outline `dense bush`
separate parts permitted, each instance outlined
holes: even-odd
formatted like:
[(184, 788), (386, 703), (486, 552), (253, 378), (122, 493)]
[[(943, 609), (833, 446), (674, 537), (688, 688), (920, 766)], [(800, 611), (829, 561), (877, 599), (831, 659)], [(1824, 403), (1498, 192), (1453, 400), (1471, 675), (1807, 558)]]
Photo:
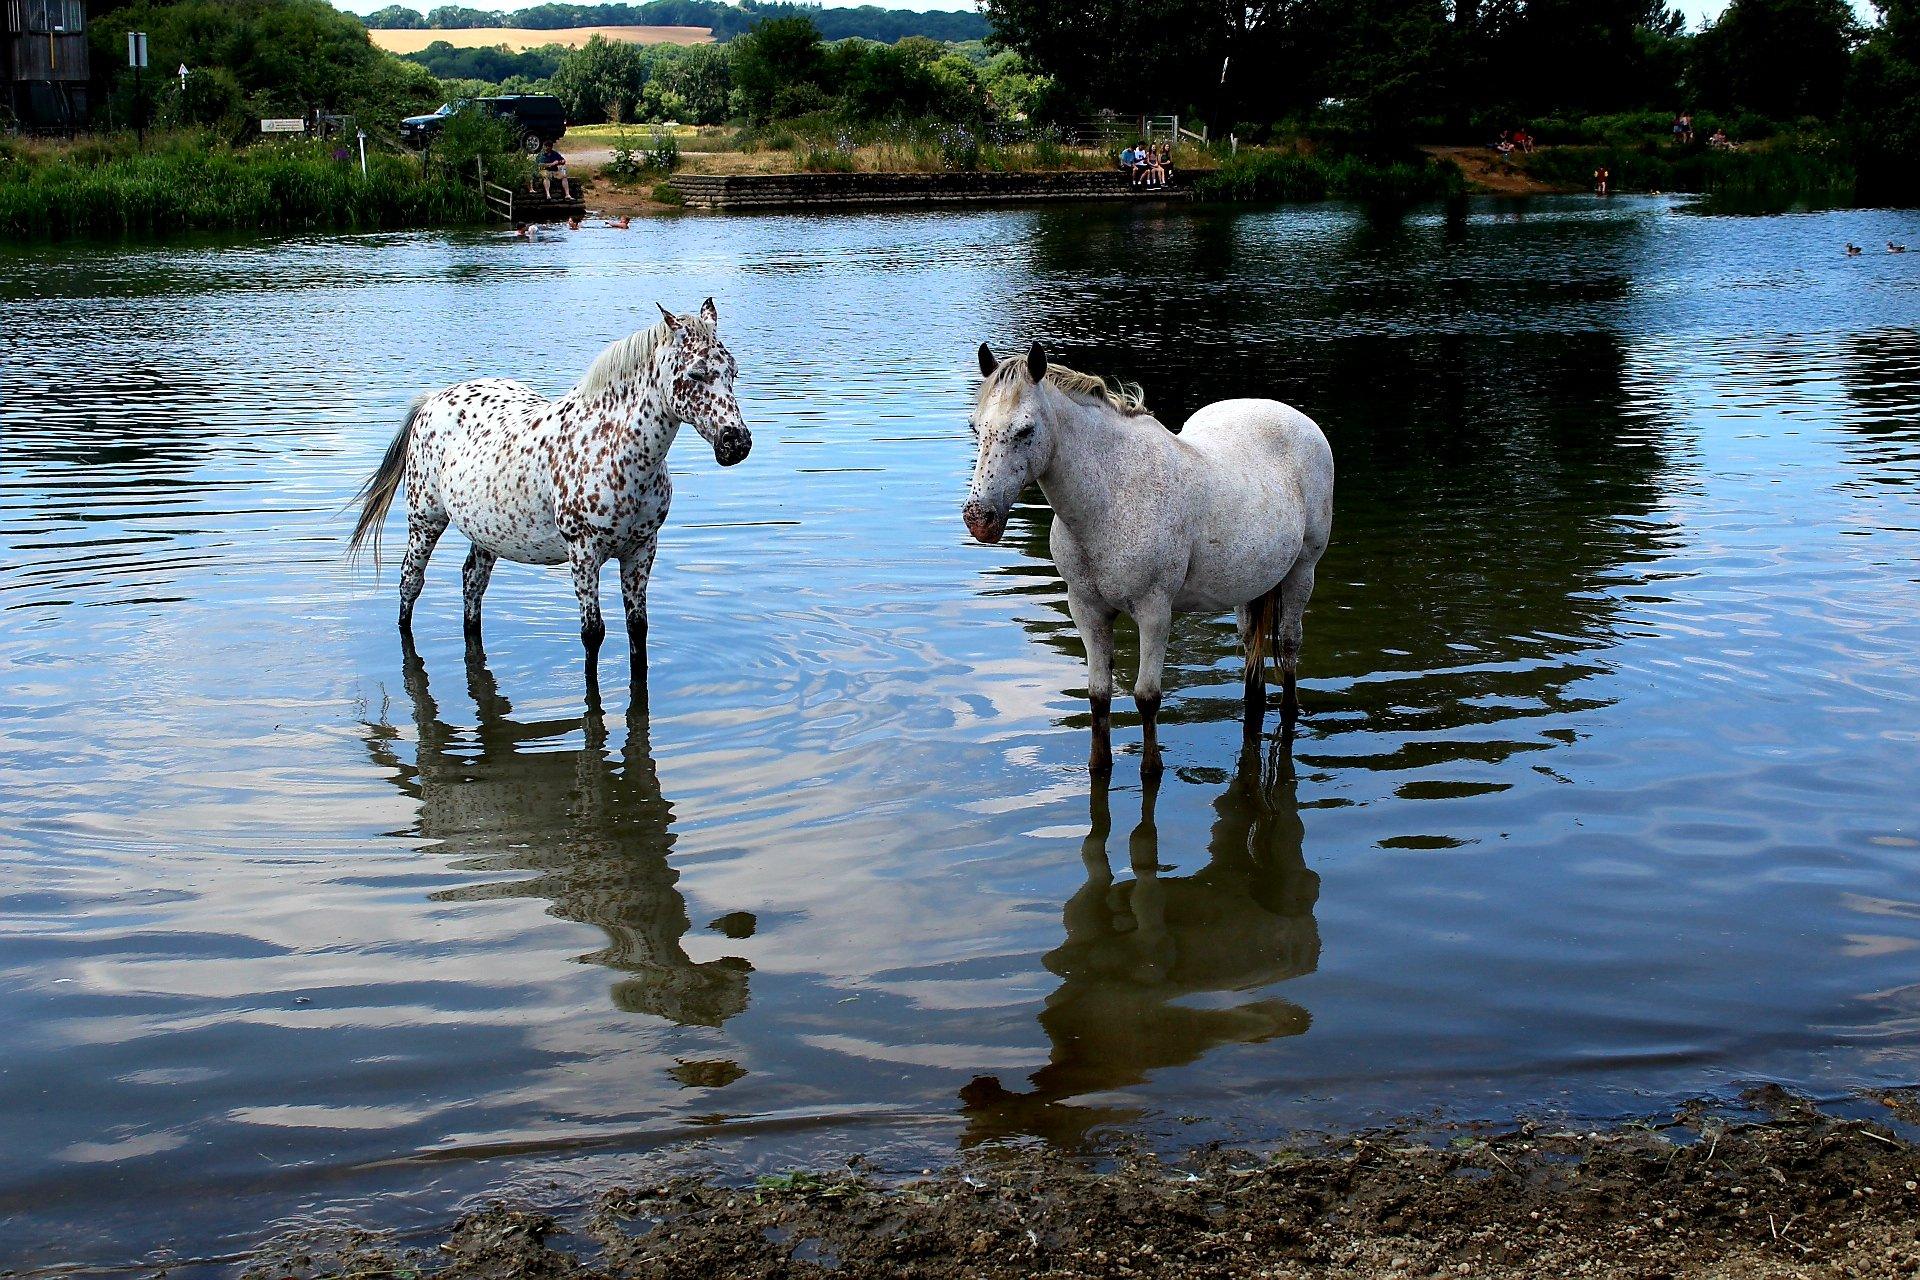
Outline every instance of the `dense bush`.
[(457, 112), (449, 118), (430, 147), (428, 161), (455, 180), (472, 184), (482, 172), (491, 180), (510, 186), (517, 186), (532, 174), (532, 160), (522, 148), (518, 128), (512, 120), (476, 108)]
[(1848, 198), (1855, 191), (1855, 169), (1846, 147), (1836, 139), (1797, 138), (1727, 151), (1706, 147), (1670, 148), (1651, 144), (1559, 147), (1540, 151), (1523, 159), (1525, 171), (1545, 182), (1580, 190), (1591, 186), (1595, 169), (1606, 167), (1612, 190), (1718, 193), (1776, 200), (1802, 195)]

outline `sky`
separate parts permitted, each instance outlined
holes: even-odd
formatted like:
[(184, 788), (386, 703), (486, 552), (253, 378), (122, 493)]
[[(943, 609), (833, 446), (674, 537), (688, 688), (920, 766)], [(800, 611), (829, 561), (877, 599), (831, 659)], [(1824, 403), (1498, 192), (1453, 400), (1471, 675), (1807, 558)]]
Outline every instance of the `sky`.
[[(836, 8), (871, 2), (892, 8), (962, 10), (975, 8), (975, 0), (897, 0), (891, 3), (886, 0), (821, 0), (825, 7)], [(475, 8), (494, 10), (512, 10), (526, 7), (540, 0), (397, 0), (424, 11), (443, 3), (459, 3)], [(1677, 6), (1686, 16), (1691, 28), (1715, 16), (1725, 7), (1726, 0), (1676, 0)], [(337, 7), (365, 15), (396, 0), (333, 0)], [(1872, 20), (1874, 14), (1869, 0), (1854, 0), (1855, 6), (1864, 20)]]

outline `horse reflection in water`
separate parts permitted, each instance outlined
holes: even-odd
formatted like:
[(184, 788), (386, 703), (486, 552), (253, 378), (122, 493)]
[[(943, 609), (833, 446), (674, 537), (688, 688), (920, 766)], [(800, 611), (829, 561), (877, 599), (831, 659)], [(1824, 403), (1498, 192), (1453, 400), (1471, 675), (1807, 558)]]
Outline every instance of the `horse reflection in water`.
[(1066, 941), (1044, 957), (1045, 966), (1062, 980), (1038, 1017), (1051, 1043), (1050, 1062), (1032, 1075), (1030, 1092), (1009, 1092), (993, 1077), (978, 1077), (962, 1091), (972, 1142), (1025, 1132), (1075, 1142), (1090, 1128), (1125, 1115), (1107, 1108), (1061, 1105), (1066, 1100), (1138, 1084), (1156, 1070), (1192, 1063), (1219, 1046), (1299, 1035), (1309, 1028), (1309, 1012), (1287, 1000), (1266, 995), (1227, 1007), (1194, 1007), (1180, 1001), (1212, 992), (1253, 992), (1315, 970), (1321, 946), (1313, 913), (1320, 880), (1305, 864), (1291, 761), (1249, 743), (1229, 788), (1216, 799), (1207, 866), (1187, 877), (1163, 877), (1155, 818), (1158, 784), (1146, 783), (1140, 820), (1127, 845), (1133, 879), (1115, 881), (1107, 850), (1111, 821), (1106, 788), (1097, 782), (1092, 793), (1090, 831), (1081, 848), (1088, 881), (1063, 907)]
[[(582, 719), (515, 720), (476, 642), (467, 647), (466, 670), (469, 692), (479, 712), (476, 730), (457, 729), (443, 721), (424, 666), (410, 640), (403, 643), (404, 678), (418, 737), (417, 761), (410, 766), (395, 750), (397, 735), (388, 724), (375, 724), (368, 745), (377, 764), (392, 771), (399, 788), (419, 802), (418, 834), (444, 842), (467, 870), (532, 872), (532, 879), (480, 884), (433, 895), (440, 902), (532, 897), (549, 899), (551, 915), (603, 929), (609, 945), (579, 958), (629, 975), (613, 984), (611, 998), (620, 1009), (659, 1016), (680, 1024), (717, 1027), (747, 1006), (749, 963), (740, 958), (692, 961), (681, 944), (691, 922), (668, 857), (674, 841), (672, 808), (662, 795), (650, 750), (645, 706), (638, 701), (628, 710), (625, 748), (617, 760), (607, 753), (607, 727), (596, 699)], [(542, 748), (579, 727), (585, 743), (574, 751)]]

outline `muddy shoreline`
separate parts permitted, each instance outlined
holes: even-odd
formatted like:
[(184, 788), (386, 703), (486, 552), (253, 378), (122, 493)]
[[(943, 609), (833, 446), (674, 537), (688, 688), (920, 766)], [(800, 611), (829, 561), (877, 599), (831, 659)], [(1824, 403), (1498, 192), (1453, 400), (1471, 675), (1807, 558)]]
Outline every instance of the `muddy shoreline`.
[(974, 1149), (943, 1172), (893, 1181), (860, 1167), (783, 1173), (743, 1185), (689, 1175), (607, 1189), (563, 1215), (500, 1203), (467, 1215), (435, 1246), (404, 1245), (368, 1232), (278, 1241), (241, 1268), (247, 1280), (315, 1280), (330, 1277), (468, 1280), (798, 1276), (893, 1277), (1163, 1276), (1508, 1277), (1559, 1275), (1746, 1277), (1910, 1277), (1920, 1270), (1920, 1147), (1910, 1142), (1920, 1110), (1912, 1094), (1882, 1094), (1840, 1116), (1770, 1087), (1752, 1091), (1732, 1110), (1696, 1103), (1663, 1120), (1589, 1132), (1532, 1122), (1494, 1132), (1382, 1130), (1264, 1151), (1207, 1148), (1174, 1162), (1122, 1146), (1093, 1161), (1035, 1147)]

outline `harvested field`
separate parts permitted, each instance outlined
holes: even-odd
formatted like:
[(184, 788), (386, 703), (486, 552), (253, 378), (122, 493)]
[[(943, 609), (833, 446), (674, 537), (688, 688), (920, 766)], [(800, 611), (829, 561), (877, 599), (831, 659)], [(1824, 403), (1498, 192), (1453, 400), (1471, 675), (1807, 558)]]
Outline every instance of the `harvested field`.
[(420, 52), (436, 41), (444, 41), (458, 48), (504, 47), (513, 52), (553, 45), (581, 47), (594, 36), (640, 44), (696, 45), (712, 42), (711, 27), (616, 25), (557, 29), (481, 28), (450, 30), (370, 30), (369, 34), (376, 47), (401, 55)]

